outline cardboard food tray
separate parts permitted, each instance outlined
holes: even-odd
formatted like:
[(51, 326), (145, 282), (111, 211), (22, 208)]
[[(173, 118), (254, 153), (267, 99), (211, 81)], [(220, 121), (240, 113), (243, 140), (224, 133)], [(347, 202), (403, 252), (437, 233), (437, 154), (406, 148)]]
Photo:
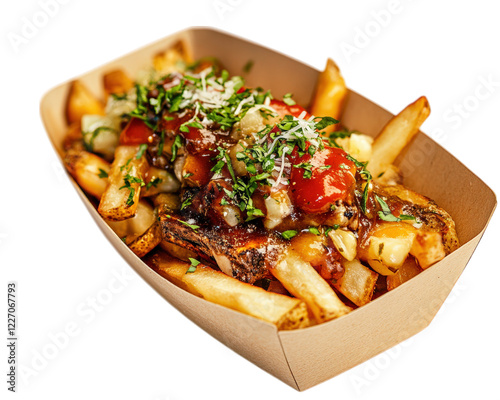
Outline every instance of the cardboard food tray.
[[(341, 373), (398, 344), (425, 328), (432, 320), (455, 284), (475, 249), (486, 227), (496, 205), (495, 195), (484, 183), (455, 158), (427, 136), (420, 132), (398, 161), (405, 178), (405, 185), (433, 199), (451, 214), (455, 221), (462, 247), (403, 285), (343, 317), (317, 326), (295, 331), (277, 331), (275, 326), (196, 297), (174, 285), (152, 270), (129, 250), (101, 218), (86, 196), (73, 181), (76, 189), (90, 213), (111, 243), (138, 274), (171, 304), (208, 333), (244, 357), (297, 390), (304, 390)], [(303, 63), (261, 46), (216, 30), (205, 28), (191, 28), (168, 37), (109, 63), (79, 77), (95, 94), (102, 93), (102, 74), (118, 66), (133, 76), (141, 69), (151, 64), (152, 56), (181, 39), (186, 42), (195, 59), (204, 56), (213, 56), (219, 59), (231, 74), (241, 74), (248, 61), (253, 61), (253, 68), (245, 76), (247, 85), (271, 90), (275, 98), (291, 91), (298, 103), (305, 106), (309, 103), (319, 71)], [(393, 115), (355, 92), (350, 91), (342, 121), (346, 127), (374, 136)], [(64, 107), (69, 86), (67, 81), (51, 90), (41, 100), (41, 115), (50, 139), (58, 154), (62, 157), (62, 142), (67, 129), (64, 114)]]

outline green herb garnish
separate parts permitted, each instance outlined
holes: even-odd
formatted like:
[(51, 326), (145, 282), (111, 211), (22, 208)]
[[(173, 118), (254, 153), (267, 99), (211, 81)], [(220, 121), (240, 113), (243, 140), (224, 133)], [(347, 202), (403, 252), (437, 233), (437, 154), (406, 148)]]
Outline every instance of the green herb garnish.
[(295, 230), (288, 230), (281, 233), (281, 234), (283, 238), (289, 240), (298, 234), (299, 233)]
[(191, 264), (186, 272), (186, 274), (188, 273), (192, 273), (196, 271), (196, 268), (200, 263), (201, 262), (193, 258), (189, 258)]

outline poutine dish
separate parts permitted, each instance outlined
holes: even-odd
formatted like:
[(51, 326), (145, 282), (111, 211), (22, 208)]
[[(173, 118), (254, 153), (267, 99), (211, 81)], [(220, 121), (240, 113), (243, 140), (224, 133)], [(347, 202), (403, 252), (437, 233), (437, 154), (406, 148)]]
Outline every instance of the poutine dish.
[(299, 329), (336, 319), (398, 287), (444, 258), (459, 247), (454, 221), (447, 212), (430, 199), (404, 186), (402, 176), (395, 163), (397, 157), (412, 140), (431, 111), (425, 96), (417, 99), (389, 121), (375, 138), (343, 127), (341, 116), (349, 93), (338, 67), (331, 59), (319, 76), (310, 105), (306, 108), (296, 103), (291, 92), (277, 99), (267, 89), (247, 87), (242, 76), (229, 74), (215, 58), (192, 60), (184, 44), (180, 42), (153, 57), (151, 68), (132, 78), (119, 68), (103, 74), (103, 102), (76, 79), (72, 84), (67, 99), (65, 113), (68, 126), (64, 144), (64, 162), (71, 175), (93, 202), (102, 218), (133, 252), (161, 275), (192, 294), (276, 325), (279, 330)]

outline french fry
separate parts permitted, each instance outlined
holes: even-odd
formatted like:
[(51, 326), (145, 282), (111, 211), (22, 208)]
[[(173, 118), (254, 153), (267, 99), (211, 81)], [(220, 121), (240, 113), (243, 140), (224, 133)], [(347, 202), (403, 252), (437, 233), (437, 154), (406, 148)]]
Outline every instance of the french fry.
[(93, 114), (104, 115), (105, 111), (104, 106), (87, 88), (82, 82), (75, 80), (71, 84), (66, 103), (66, 117), (68, 124), (76, 123), (80, 123), (82, 116), (86, 114)]
[(173, 46), (166, 50), (162, 52), (156, 54), (153, 58), (153, 66), (155, 70), (162, 74), (166, 74), (180, 70), (184, 69), (185, 65), (192, 62), (192, 59), (189, 54), (186, 46), (183, 41), (177, 41)]
[(126, 146), (122, 145), (117, 147), (115, 154), (115, 158), (111, 166), (108, 179), (108, 184), (99, 204), (98, 211), (105, 219), (116, 221), (124, 220), (132, 217), (135, 213), (139, 199), (141, 186), (144, 186), (143, 177), (148, 167), (147, 159), (142, 154), (138, 159), (139, 146)]
[[(148, 231), (156, 221), (156, 215), (152, 206), (145, 200), (140, 200), (137, 206), (135, 214), (130, 218), (124, 220), (118, 221), (105, 220), (109, 227), (129, 246), (140, 237), (148, 234)], [(151, 236), (136, 244), (136, 249), (145, 248), (144, 243), (154, 241), (153, 237)]]
[(110, 170), (110, 164), (100, 157), (92, 153), (83, 150), (71, 149), (66, 154), (64, 160), (69, 172), (75, 179), (83, 190), (90, 194), (98, 199), (100, 199), (106, 188), (107, 184), (107, 177)]
[(111, 94), (115, 94), (119, 95), (123, 94), (127, 92), (132, 88), (134, 84), (132, 80), (123, 70), (119, 69), (115, 69), (104, 74), (103, 79), (103, 85), (105, 93), (105, 99)]
[(344, 275), (339, 279), (333, 285), (337, 290), (358, 306), (361, 306), (370, 302), (372, 297), (377, 279), (379, 275), (363, 265), (359, 260), (355, 259), (351, 261), (345, 260), (341, 261), (344, 268)]
[(318, 323), (324, 322), (341, 316), (351, 311), (351, 308), (344, 304), (329, 285), (317, 272), (309, 263), (304, 261), (299, 254), (292, 250), (288, 249), (282, 259), (273, 266), (270, 271), (283, 285), (292, 295), (304, 301), (308, 306), (314, 315)]
[[(329, 116), (339, 120), (342, 113), (343, 108), (348, 91), (343, 78), (338, 67), (332, 59), (328, 58), (325, 68), (319, 75), (312, 101), (310, 109), (311, 114), (320, 117)], [(327, 134), (336, 129), (336, 125), (332, 125), (323, 130)]]
[[(152, 207), (145, 201), (140, 201), (136, 209), (134, 216), (122, 221), (106, 221), (112, 230), (127, 243), (133, 252), (141, 258), (160, 243), (162, 239), (161, 228), (157, 222)], [(83, 150), (71, 149), (66, 153), (64, 161), (69, 171), (83, 190), (100, 200), (106, 189), (108, 181), (107, 177), (111, 168), (109, 163), (96, 155)]]
[(430, 114), (430, 107), (426, 97), (421, 97), (413, 103), (409, 105), (397, 115), (390, 120), (375, 139), (372, 148), (372, 154), (367, 167), (374, 178), (385, 172), (388, 167), (392, 164), (400, 153), (416, 134), (422, 124)]
[(143, 257), (156, 247), (162, 240), (162, 235), (161, 226), (159, 221), (155, 221), (145, 232), (131, 243), (129, 244), (129, 248), (139, 257)]
[(198, 264), (194, 272), (188, 272), (190, 264), (175, 259), (162, 252), (147, 258), (146, 262), (163, 276), (178, 286), (197, 296), (201, 297), (209, 301), (241, 312), (276, 325), (279, 330), (286, 330), (302, 328), (310, 325), (306, 304), (300, 300), (272, 292), (268, 292), (263, 289), (237, 280), (202, 264)]

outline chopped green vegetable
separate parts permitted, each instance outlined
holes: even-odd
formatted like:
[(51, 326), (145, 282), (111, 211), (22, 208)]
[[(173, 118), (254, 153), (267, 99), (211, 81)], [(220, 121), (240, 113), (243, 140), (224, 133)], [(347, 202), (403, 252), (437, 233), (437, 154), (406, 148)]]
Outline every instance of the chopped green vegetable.
[(281, 233), (281, 234), (283, 238), (289, 240), (298, 234), (299, 233), (295, 230), (288, 230)]
[(186, 274), (188, 273), (192, 273), (196, 271), (196, 268), (200, 263), (201, 262), (193, 258), (189, 258), (191, 264), (186, 272)]

